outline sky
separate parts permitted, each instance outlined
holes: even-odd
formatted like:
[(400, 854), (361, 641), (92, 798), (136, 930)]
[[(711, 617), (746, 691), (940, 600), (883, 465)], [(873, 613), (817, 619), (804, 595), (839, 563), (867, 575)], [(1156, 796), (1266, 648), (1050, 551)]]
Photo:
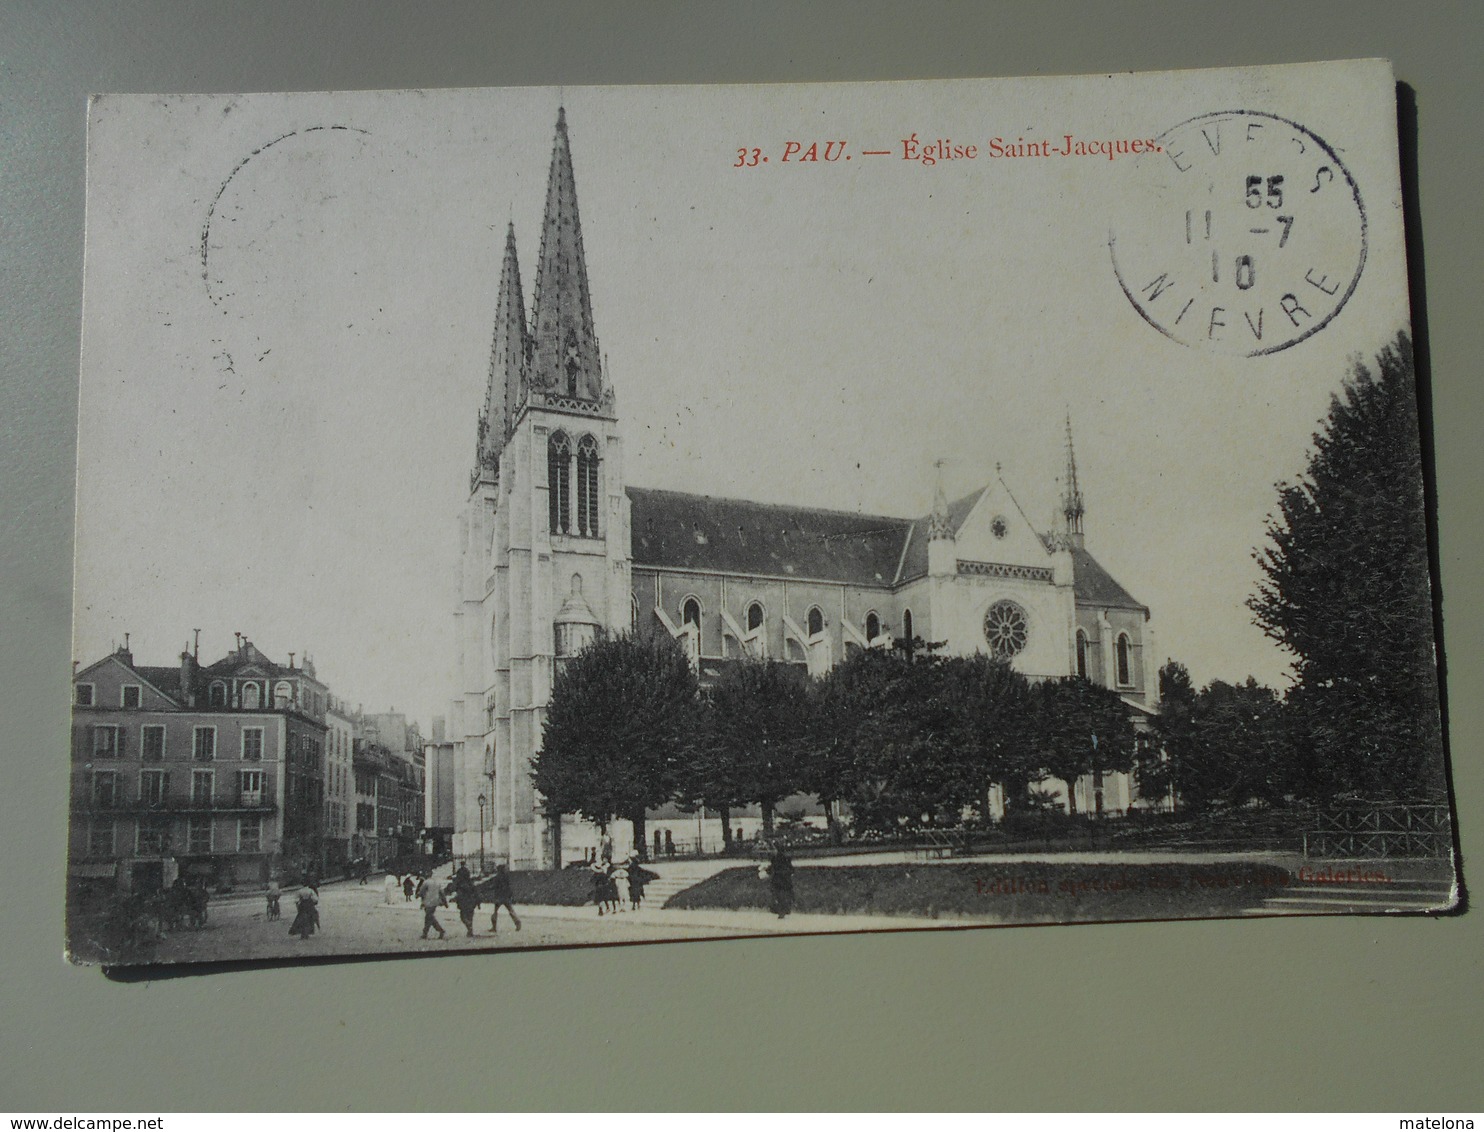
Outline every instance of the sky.
[[(557, 106), (566, 107), (597, 333), (617, 396), (629, 484), (883, 514), (920, 515), (930, 510), (938, 460), (951, 497), (1002, 475), (1030, 518), (1050, 529), (1063, 470), (1065, 417), (1073, 423), (1089, 550), (1151, 611), (1156, 655), (1184, 661), (1196, 679), (1286, 681), (1287, 658), (1253, 626), (1247, 606), (1276, 482), (1301, 474), (1313, 433), (1354, 360), (1373, 356), (1408, 321), (1391, 75), (1383, 63), (1313, 72), (1294, 67), (1142, 76), (755, 87), (649, 87), (98, 97), (91, 106), (80, 411), (74, 658), (87, 665), (129, 637), (138, 663), (171, 664), (200, 628), (202, 660), (218, 659), (242, 631), (273, 658), (310, 655), (334, 693), (371, 711), (401, 710), (427, 727), (453, 694), (456, 520), (466, 497), (484, 394), (506, 222), (514, 223), (529, 311)], [(1285, 116), (1334, 148), (1364, 202), (1366, 255), (1354, 292), (1325, 327), (1290, 348), (1252, 359), (1165, 337), (1135, 310), (1113, 270), (1108, 237), (1157, 267), (1161, 227), (1178, 203), (1164, 154), (991, 160), (990, 139), (1154, 139), (1194, 116), (1233, 108)], [(977, 147), (978, 156), (927, 164), (901, 156), (911, 139)], [(811, 142), (841, 141), (851, 160), (798, 162)]]

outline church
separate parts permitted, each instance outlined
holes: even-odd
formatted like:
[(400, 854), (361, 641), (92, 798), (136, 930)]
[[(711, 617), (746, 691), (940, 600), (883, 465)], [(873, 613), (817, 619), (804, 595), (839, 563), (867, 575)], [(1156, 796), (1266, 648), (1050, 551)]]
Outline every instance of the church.
[[(568, 815), (566, 832), (550, 829), (530, 778), (556, 671), (600, 633), (666, 634), (680, 641), (703, 678), (729, 659), (751, 656), (800, 665), (818, 676), (854, 649), (890, 647), (897, 638), (942, 641), (947, 654), (989, 653), (1034, 679), (1077, 674), (1119, 692), (1137, 721), (1158, 712), (1157, 666), (1148, 625), (1150, 613), (1088, 551), (1069, 420), (1058, 530), (1041, 531), (1028, 518), (1000, 474), (986, 486), (951, 502), (940, 488), (925, 515), (896, 517), (717, 498), (629, 485), (623, 463), (623, 427), (594, 328), (567, 123), (559, 110), (529, 318), (525, 304), (513, 222), (506, 233), (485, 402), (478, 420), (476, 459), (459, 525), (459, 594), (455, 617), (458, 682), (449, 723), (454, 752), (455, 855), (488, 852), (516, 868), (559, 867), (561, 847), (584, 844), (588, 824)], [(1078, 811), (1124, 812), (1134, 800), (1128, 775), (1108, 775), (1095, 796), (1091, 777), (1060, 788), (1077, 791)]]

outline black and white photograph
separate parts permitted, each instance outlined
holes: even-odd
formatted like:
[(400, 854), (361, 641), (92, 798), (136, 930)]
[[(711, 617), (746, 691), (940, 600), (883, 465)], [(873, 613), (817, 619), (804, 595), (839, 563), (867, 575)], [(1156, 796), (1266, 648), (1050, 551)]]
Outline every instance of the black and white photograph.
[(546, 87), (222, 95), (97, 95), (88, 107), (87, 216), (79, 409), (66, 950), (73, 963), (120, 966), (506, 950), (807, 934), (1304, 915), (1442, 913), (1458, 905), (1391, 66), (1369, 61), (1082, 77), (741, 86)]

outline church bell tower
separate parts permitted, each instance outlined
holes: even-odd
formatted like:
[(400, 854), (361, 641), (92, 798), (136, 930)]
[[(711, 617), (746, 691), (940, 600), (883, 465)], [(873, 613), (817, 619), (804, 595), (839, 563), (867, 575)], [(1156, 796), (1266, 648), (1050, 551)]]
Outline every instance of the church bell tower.
[(460, 681), (455, 718), (461, 720), (456, 758), (454, 852), (463, 858), (484, 852), (517, 868), (561, 867), (560, 821), (547, 817), (530, 779), (556, 672), (567, 659), (603, 632), (622, 633), (630, 627), (630, 529), (615, 401), (595, 331), (565, 109), (558, 111), (530, 320), (526, 319), (513, 222), (507, 230), (485, 402), (478, 423), (477, 458), (461, 526), (461, 599), (457, 613)]

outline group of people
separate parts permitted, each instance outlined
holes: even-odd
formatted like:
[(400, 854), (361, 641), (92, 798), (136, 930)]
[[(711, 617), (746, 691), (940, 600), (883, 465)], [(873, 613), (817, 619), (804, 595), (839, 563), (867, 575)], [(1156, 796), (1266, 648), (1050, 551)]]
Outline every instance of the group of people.
[(475, 936), (474, 919), (477, 909), (485, 902), (493, 905), (490, 927), (492, 933), (497, 933), (499, 911), (504, 906), (517, 931), (521, 930), (521, 921), (513, 906), (513, 893), (508, 868), (503, 862), (496, 865), (494, 874), (477, 882), (462, 863), (446, 886), (431, 876), (423, 879), (415, 892), (424, 913), (422, 938), (427, 940), (429, 931), (436, 931), (440, 940), (446, 938), (447, 933), (437, 919), (436, 913), (440, 908), (448, 906), (450, 895), (470, 939)]
[(651, 880), (658, 879), (658, 874), (642, 867), (637, 852), (632, 852), (624, 859), (616, 863), (611, 859), (611, 849), (609, 856), (599, 856), (590, 866), (592, 877), (592, 898), (600, 916), (624, 910), (622, 893), (626, 890), (630, 908), (637, 911), (641, 906), (645, 887)]
[(428, 878), (426, 875), (415, 872), (410, 872), (402, 877), (392, 872), (386, 875), (383, 883), (385, 904), (394, 904), (399, 890), (403, 896), (404, 902), (411, 902), (421, 889)]
[(198, 929), (203, 928), (207, 921), (209, 897), (205, 881), (200, 877), (194, 877), (188, 880), (184, 874), (177, 874), (172, 884), (162, 895), (159, 919), (164, 930), (175, 930), (183, 925)]

